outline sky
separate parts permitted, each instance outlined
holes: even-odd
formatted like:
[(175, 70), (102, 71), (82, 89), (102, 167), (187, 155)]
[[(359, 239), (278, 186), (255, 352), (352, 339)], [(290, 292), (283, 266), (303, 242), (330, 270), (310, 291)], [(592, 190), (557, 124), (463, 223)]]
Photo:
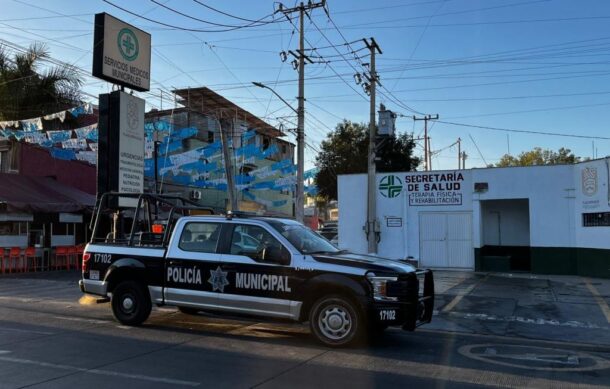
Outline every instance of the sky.
[[(316, 63), (306, 65), (305, 89), (306, 105), (306, 169), (314, 167), (316, 152), (328, 133), (343, 119), (364, 123), (369, 121), (369, 101), (361, 86), (355, 83), (354, 74), (364, 72), (369, 56), (362, 39), (373, 37), (383, 52), (375, 57), (381, 84), (376, 100), (398, 114), (397, 132), (422, 137), (423, 121), (413, 121), (412, 115), (439, 114), (439, 120), (429, 122), (433, 169), (457, 169), (457, 138), (467, 155), (466, 168), (481, 167), (497, 162), (506, 152), (515, 155), (538, 146), (555, 150), (565, 146), (581, 157), (603, 157), (610, 154), (610, 31), (610, 1), (599, 0), (327, 0), (328, 16), (322, 8), (314, 9), (304, 21), (307, 52)], [(83, 69), (85, 100), (95, 103), (97, 94), (110, 92), (111, 84), (91, 77), (94, 13), (107, 12), (152, 34), (151, 92), (137, 94), (146, 99), (149, 108), (169, 108), (175, 105), (171, 89), (206, 86), (272, 124), (286, 128), (296, 128), (295, 113), (268, 90), (252, 86), (251, 81), (264, 82), (296, 108), (297, 74), (289, 61), (282, 62), (279, 52), (298, 49), (297, 19), (289, 20), (273, 10), (278, 7), (275, 1), (163, 0), (71, 0), (0, 0), (0, 39), (26, 47), (35, 42), (45, 42), (53, 58)], [(236, 29), (215, 25), (244, 26), (262, 18), (270, 23)], [(418, 141), (416, 155), (423, 156), (423, 141)], [(294, 7), (294, 0), (285, 0), (285, 7)]]

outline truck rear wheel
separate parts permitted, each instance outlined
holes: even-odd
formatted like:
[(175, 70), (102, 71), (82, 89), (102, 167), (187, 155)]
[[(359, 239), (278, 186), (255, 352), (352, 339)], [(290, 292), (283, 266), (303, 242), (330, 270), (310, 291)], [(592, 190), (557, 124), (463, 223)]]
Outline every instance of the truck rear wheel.
[(133, 326), (137, 326), (144, 322), (149, 317), (152, 307), (150, 297), (145, 287), (141, 284), (135, 281), (123, 281), (113, 290), (111, 303), (113, 314), (116, 320), (125, 325)]
[(310, 313), (310, 327), (313, 334), (319, 341), (328, 346), (335, 347), (342, 347), (360, 339), (364, 329), (362, 316), (356, 306), (351, 301), (341, 296), (336, 295), (325, 297), (317, 301), (314, 305)]

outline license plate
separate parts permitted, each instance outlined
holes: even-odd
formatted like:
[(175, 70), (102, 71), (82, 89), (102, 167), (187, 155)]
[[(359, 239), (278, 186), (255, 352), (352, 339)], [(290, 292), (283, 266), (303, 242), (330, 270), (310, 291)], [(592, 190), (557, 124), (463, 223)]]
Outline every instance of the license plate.
[(89, 278), (92, 280), (99, 280), (99, 271), (97, 270), (91, 270), (89, 273)]
[(396, 320), (396, 310), (386, 309), (384, 309), (379, 311), (379, 319), (382, 321), (392, 321)]

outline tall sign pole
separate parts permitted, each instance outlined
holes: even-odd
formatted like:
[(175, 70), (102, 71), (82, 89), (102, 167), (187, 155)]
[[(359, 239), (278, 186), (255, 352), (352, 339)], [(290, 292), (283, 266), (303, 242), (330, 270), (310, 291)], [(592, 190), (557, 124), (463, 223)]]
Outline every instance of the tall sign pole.
[[(145, 143), (144, 124), (145, 101), (124, 91), (124, 87), (139, 91), (149, 91), (150, 84), (151, 35), (106, 13), (95, 14), (92, 75), (99, 78), (120, 86), (120, 90), (100, 95), (100, 110), (98, 132), (99, 139), (97, 173), (97, 189), (98, 199), (104, 192), (113, 191), (135, 193), (144, 192), (144, 147)], [(118, 198), (118, 206), (134, 206), (134, 198)]]
[(375, 58), (376, 52), (382, 53), (374, 38), (370, 38), (370, 41), (364, 40), (370, 52), (370, 74), (368, 78), (369, 82), (370, 100), (369, 144), (368, 161), (368, 180), (367, 213), (367, 223), (365, 227), (368, 243), (368, 253), (373, 254), (377, 253), (377, 235), (379, 231), (379, 225), (376, 214), (376, 168), (375, 164), (376, 116), (376, 85), (378, 78), (375, 67)]

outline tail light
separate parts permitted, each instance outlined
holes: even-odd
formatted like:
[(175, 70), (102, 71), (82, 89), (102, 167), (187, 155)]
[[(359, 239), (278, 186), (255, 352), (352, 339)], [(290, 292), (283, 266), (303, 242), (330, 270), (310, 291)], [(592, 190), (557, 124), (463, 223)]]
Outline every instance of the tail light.
[(91, 254), (86, 252), (84, 252), (82, 258), (82, 268), (83, 272), (88, 272), (89, 270), (89, 261), (91, 257)]

